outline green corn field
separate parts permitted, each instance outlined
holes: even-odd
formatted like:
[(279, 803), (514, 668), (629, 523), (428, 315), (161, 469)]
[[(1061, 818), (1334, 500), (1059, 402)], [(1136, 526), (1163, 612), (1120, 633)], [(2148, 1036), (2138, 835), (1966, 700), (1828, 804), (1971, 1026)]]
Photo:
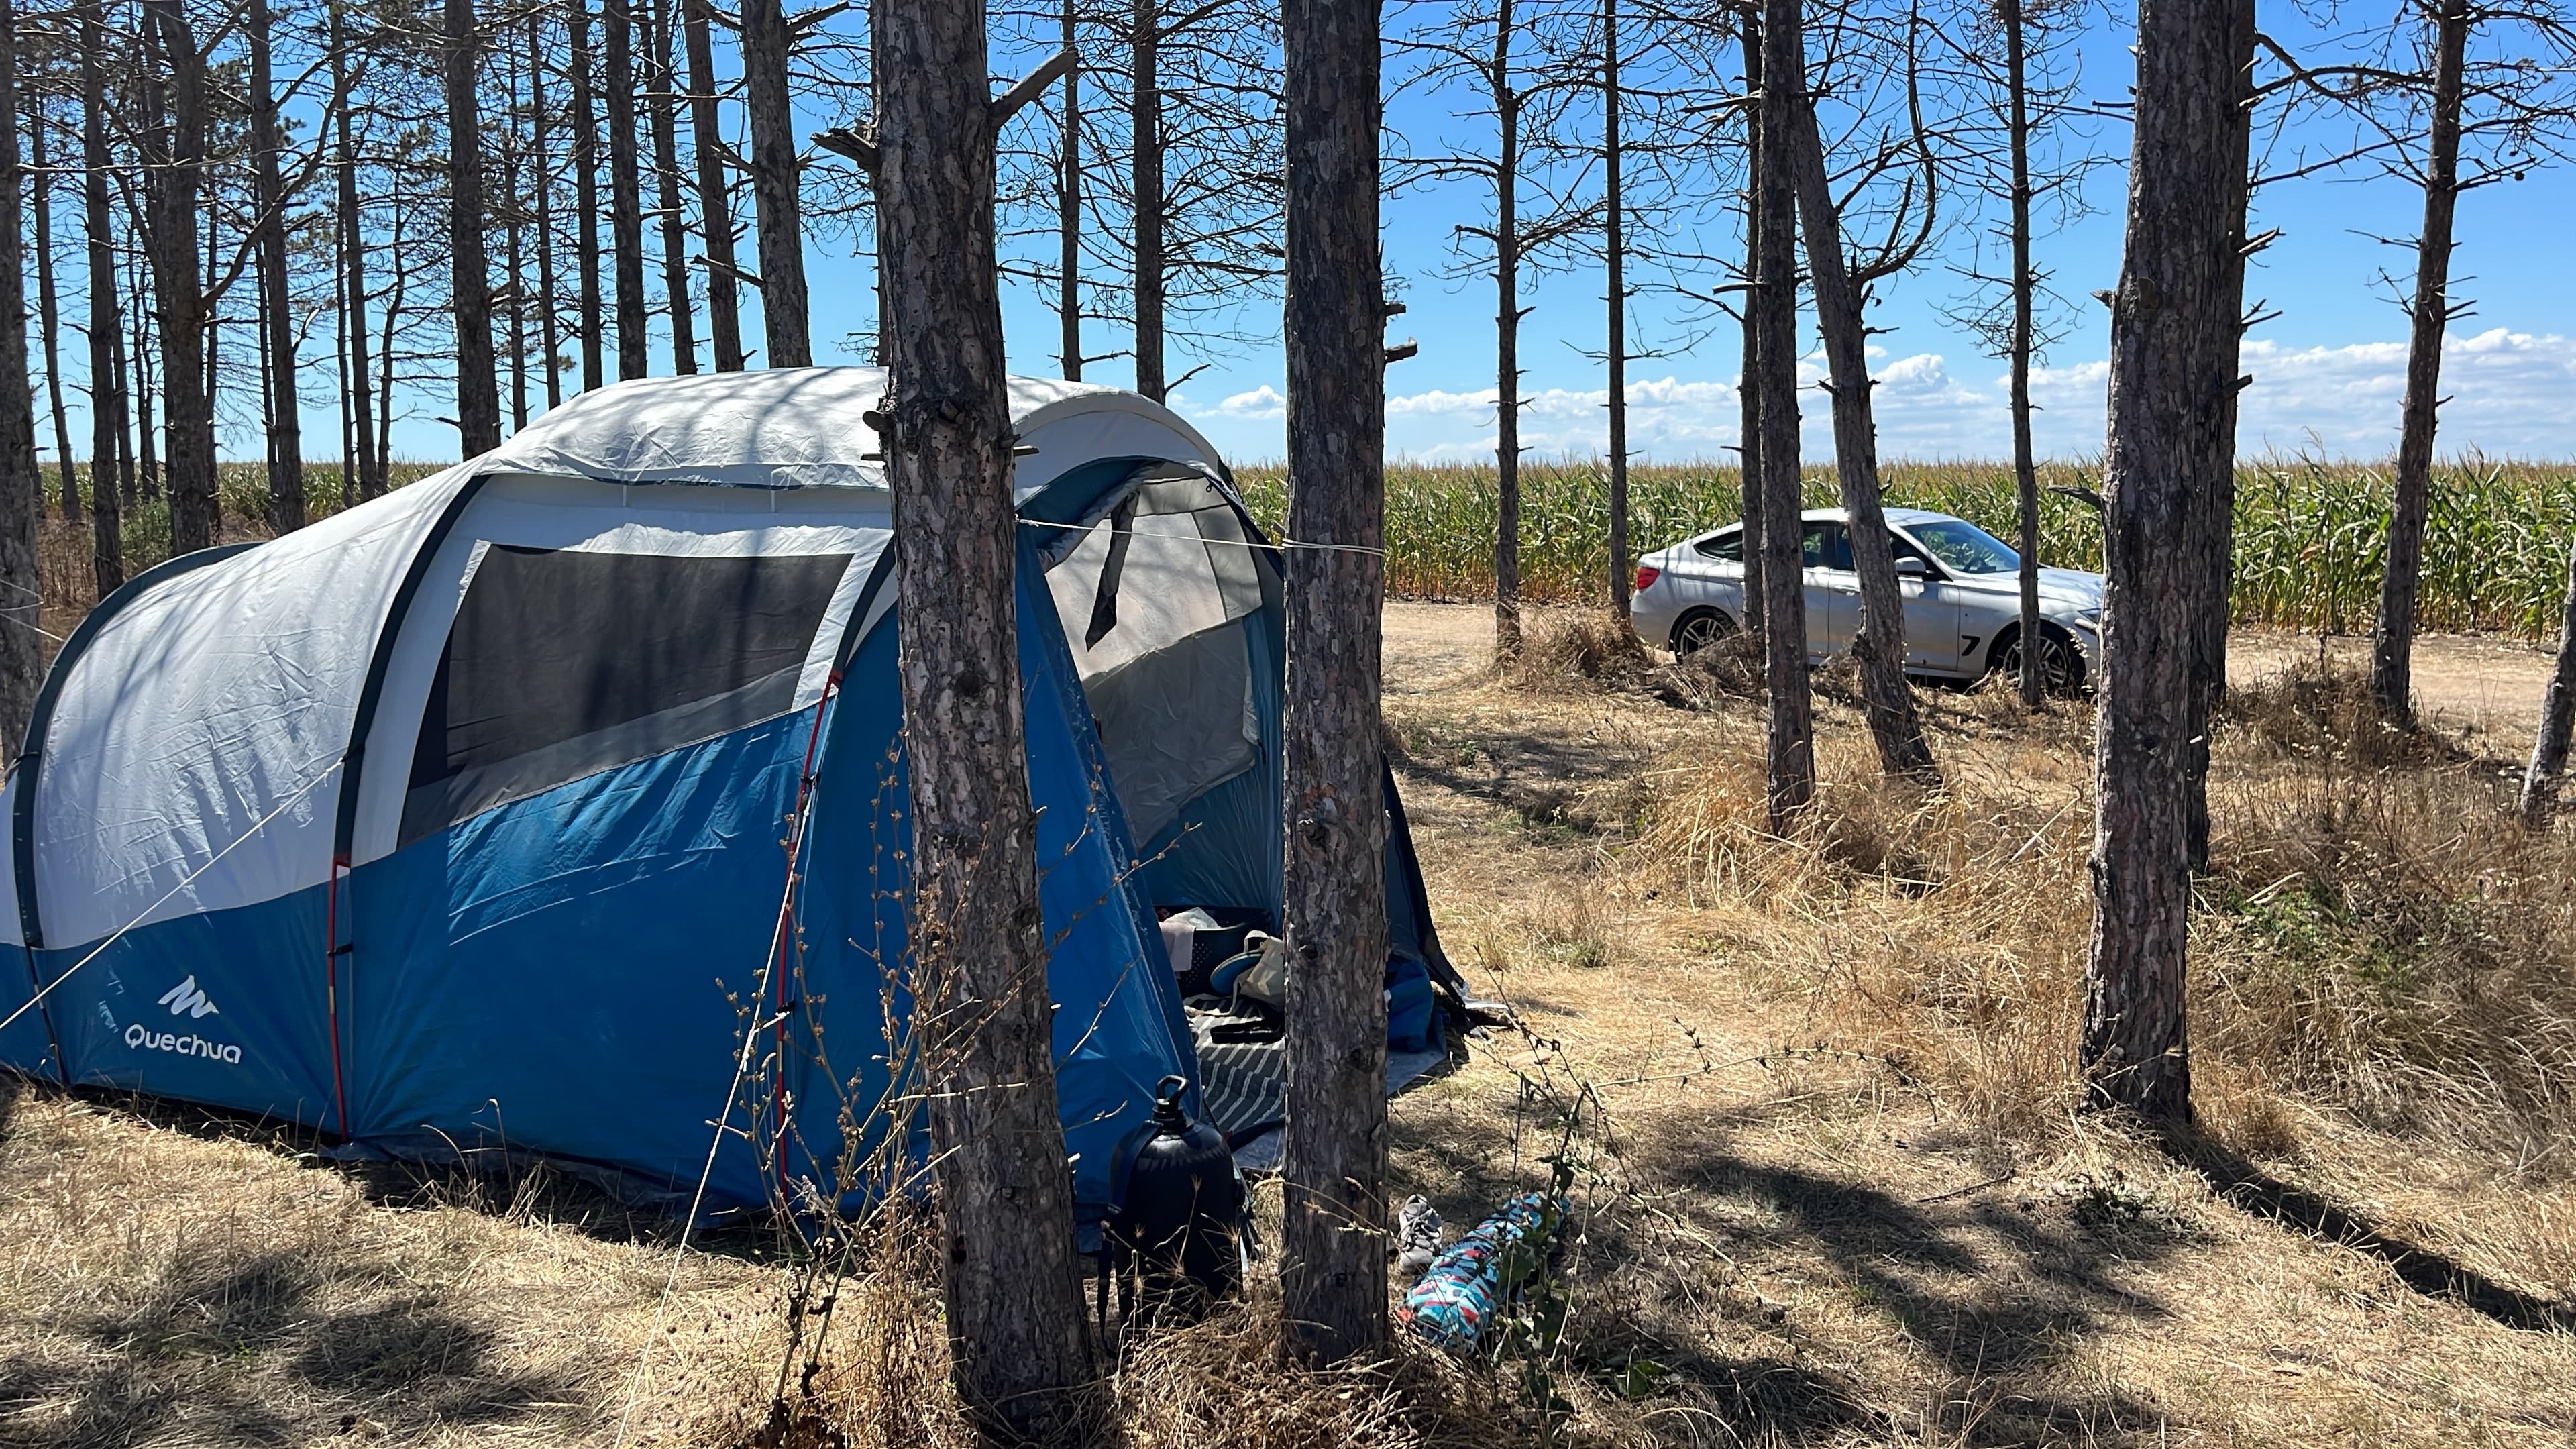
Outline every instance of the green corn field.
[[(2240, 620), (2312, 631), (2367, 632), (2375, 614), (2392, 477), (2386, 466), (2274, 458), (2241, 466), (2235, 514), (2235, 615)], [(2422, 628), (2554, 638), (2566, 589), (2568, 548), (2576, 530), (2576, 466), (2467, 458), (2438, 470), (2433, 482), (2420, 613)], [(1420, 598), (1490, 598), (1496, 507), (1491, 466), (1398, 464), (1387, 471), (1388, 586), (1393, 593)], [(1608, 472), (1600, 461), (1533, 461), (1523, 464), (1521, 562), (1525, 598), (1573, 604), (1605, 597), (1607, 568)], [(1739, 517), (1740, 481), (1734, 467), (1709, 464), (1653, 464), (1630, 469), (1632, 540), (1640, 555)], [(1887, 501), (1964, 516), (2009, 541), (2017, 530), (2011, 469), (2003, 464), (1891, 462), (1883, 470)], [(2044, 492), (2041, 556), (2050, 565), (2097, 570), (2102, 557), (2098, 515), (2079, 498)], [(1250, 506), (1269, 528), (1285, 518), (1284, 475), (1278, 465), (1253, 465), (1236, 474)], [(2088, 463), (2051, 462), (2041, 467), (2041, 487), (2099, 490), (2098, 468)], [(1806, 473), (1809, 506), (1833, 506), (1839, 498), (1829, 466)]]

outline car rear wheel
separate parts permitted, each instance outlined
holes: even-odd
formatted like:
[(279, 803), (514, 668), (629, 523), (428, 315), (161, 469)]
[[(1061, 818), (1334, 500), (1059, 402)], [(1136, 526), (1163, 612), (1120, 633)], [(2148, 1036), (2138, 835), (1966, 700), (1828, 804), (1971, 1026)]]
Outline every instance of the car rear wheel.
[(1723, 641), (1738, 632), (1737, 624), (1724, 613), (1709, 609), (1699, 609), (1686, 614), (1675, 626), (1671, 639), (1671, 647), (1676, 657), (1687, 657)]
[[(2063, 631), (2044, 623), (2039, 634), (2040, 668), (2044, 693), (2064, 698), (2078, 693), (2083, 683), (2083, 662), (2072, 641)], [(1993, 672), (2009, 680), (2018, 678), (2022, 663), (2022, 640), (2017, 630), (1999, 645), (1994, 654)]]

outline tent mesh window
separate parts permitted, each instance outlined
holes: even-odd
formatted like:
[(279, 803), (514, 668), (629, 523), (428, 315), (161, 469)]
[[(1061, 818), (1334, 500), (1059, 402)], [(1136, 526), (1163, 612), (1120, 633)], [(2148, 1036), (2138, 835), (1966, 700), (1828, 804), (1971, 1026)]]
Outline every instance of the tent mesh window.
[(1175, 465), (1148, 465), (1050, 548), (1048, 582), (1110, 766), (1109, 773), (1137, 842), (1151, 840), (1208, 789), (1251, 768), (1259, 759), (1260, 733), (1245, 637), (1236, 625), (1262, 608), (1259, 564), (1231, 506), (1200, 473)]
[(848, 555), (676, 556), (537, 549), (491, 544), (473, 574), (439, 659), (413, 757), (400, 830), (405, 845), (501, 804), (530, 797), (556, 785), (733, 731), (787, 712), (828, 606), (851, 560)]

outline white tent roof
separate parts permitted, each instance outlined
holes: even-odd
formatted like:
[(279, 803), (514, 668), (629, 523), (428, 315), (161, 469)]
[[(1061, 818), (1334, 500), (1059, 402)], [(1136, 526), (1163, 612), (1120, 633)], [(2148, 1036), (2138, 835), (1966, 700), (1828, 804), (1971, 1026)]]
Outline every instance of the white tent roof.
[[(73, 946), (139, 923), (265, 901), (328, 880), (344, 755), (360, 695), (403, 578), (470, 479), (560, 480), (777, 489), (886, 489), (876, 435), (860, 418), (883, 398), (883, 370), (843, 367), (658, 378), (618, 384), (568, 400), (488, 454), (231, 558), (168, 574), (89, 627), (83, 647), (60, 668), (59, 698), (37, 747), (33, 808), (38, 908), (48, 944)], [(1013, 379), (1010, 411), (1027, 453), (1017, 459), (1020, 497), (1093, 460), (1130, 457), (1216, 464), (1216, 450), (1176, 413), (1133, 394), (1079, 383)], [(647, 500), (603, 501), (603, 490), (568, 489), (553, 499), (558, 510), (588, 510), (597, 527), (566, 517), (549, 546), (615, 549)], [(472, 545), (484, 519), (501, 528), (516, 484), (467, 502), (441, 555)], [(703, 524), (657, 518), (653, 526), (732, 534), (795, 521), (721, 517), (744, 509), (680, 509), (709, 514)], [(18, 913), (0, 911), (0, 942), (21, 940)], [(813, 498), (829, 522), (852, 511)], [(31, 784), (12, 770), (13, 794)]]
[[(877, 435), (862, 419), (882, 402), (887, 374), (878, 368), (828, 367), (636, 380), (581, 395), (552, 410), (474, 464), (477, 472), (515, 472), (636, 483), (678, 483), (769, 488), (886, 486)], [(1039, 450), (1018, 460), (1022, 496), (1084, 461), (1123, 456), (1216, 463), (1218, 454), (1205, 438), (1175, 413), (1132, 393), (1092, 384), (1015, 377), (1010, 384), (1010, 412), (1023, 444)]]

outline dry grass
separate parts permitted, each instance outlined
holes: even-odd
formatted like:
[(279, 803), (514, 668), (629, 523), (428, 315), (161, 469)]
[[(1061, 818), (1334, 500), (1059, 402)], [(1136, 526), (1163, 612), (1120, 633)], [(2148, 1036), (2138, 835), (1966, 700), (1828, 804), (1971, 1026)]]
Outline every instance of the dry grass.
[[(590, 1443), (608, 1440), (670, 1265), (662, 1222), (634, 1220), (613, 1204), (544, 1172), (506, 1182), (321, 1167), (282, 1137), (174, 1109), (134, 1110), (0, 1082), (0, 1374), (0, 1445), (57, 1446), (308, 1443), (343, 1435), (425, 1445)], [(705, 1400), (737, 1400), (756, 1389), (759, 1345), (776, 1299), (767, 1274), (741, 1258), (691, 1257), (679, 1277), (660, 1365), (645, 1382), (638, 1422), (666, 1432), (644, 1442), (700, 1442), (684, 1428), (705, 1413)]]
[[(1932, 794), (1881, 784), (1852, 710), (1821, 711), (1821, 805), (1792, 840), (1764, 831), (1757, 715), (1739, 704), (1679, 712), (1638, 694), (1486, 692), (1458, 686), (1400, 697), (1405, 733), (1474, 739), (1487, 768), (1466, 780), (1419, 771), (1408, 792), (1454, 948), (1486, 989), (1515, 1001), (1540, 1045), (1502, 1054), (1399, 1104), (1398, 1162), (1412, 1183), (1472, 1205), (1528, 1179), (1523, 1078), (1553, 1072), (1596, 1084), (1607, 1107), (1579, 1326), (1586, 1356), (1653, 1362), (1652, 1391), (1631, 1402), (1618, 1372), (1594, 1373), (1577, 1424), (1602, 1442), (2325, 1443), (2558, 1443), (2576, 1432), (2576, 1344), (2504, 1325), (2388, 1266), (2238, 1207), (2240, 1184), (2081, 1113), (2073, 1063), (2088, 910), (2090, 719), (2074, 706), (2027, 719), (2007, 690), (1925, 695), (1949, 788)], [(2292, 681), (2241, 693), (2219, 748), (2217, 869), (2201, 897), (2192, 988), (2197, 1095), (2212, 1152), (2419, 1251), (2538, 1301), (2573, 1301), (2569, 1180), (2558, 1172), (2576, 960), (2566, 905), (2576, 840), (2514, 833), (2498, 816), (2498, 765), (2437, 734), (2391, 741), (2360, 729), (2348, 680)], [(1631, 731), (1643, 743), (1592, 754), (1651, 781), (1647, 807), (1581, 835), (1532, 828), (1522, 803), (1558, 787), (1550, 763)], [(2294, 890), (2327, 903), (2334, 942), (2298, 948), (2269, 915)]]

